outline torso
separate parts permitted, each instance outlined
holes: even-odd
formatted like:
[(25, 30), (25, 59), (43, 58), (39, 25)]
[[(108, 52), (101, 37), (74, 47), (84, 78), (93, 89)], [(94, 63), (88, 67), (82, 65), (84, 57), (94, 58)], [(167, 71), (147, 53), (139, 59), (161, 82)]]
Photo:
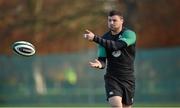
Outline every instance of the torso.
[[(132, 45), (131, 45), (127, 47), (123, 48), (120, 50), (114, 51), (110, 50), (106, 50), (107, 58), (107, 73), (105, 74), (110, 75), (121, 78), (122, 79), (134, 79), (134, 66), (135, 50), (135, 44), (134, 44)], [(115, 35), (112, 36), (110, 32), (106, 33), (103, 37), (104, 39), (118, 41), (119, 37), (119, 36), (123, 36), (123, 34), (124, 30), (122, 30), (119, 34)]]

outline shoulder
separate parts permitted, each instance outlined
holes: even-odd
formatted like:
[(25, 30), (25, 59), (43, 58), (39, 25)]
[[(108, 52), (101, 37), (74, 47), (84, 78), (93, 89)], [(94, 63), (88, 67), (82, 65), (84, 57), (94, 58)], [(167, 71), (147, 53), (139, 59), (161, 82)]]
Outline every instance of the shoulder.
[(134, 39), (132, 38), (136, 39), (136, 34), (133, 30), (125, 28), (123, 31), (122, 36), (124, 38), (129, 38)]
[(136, 34), (133, 30), (127, 29), (126, 28), (123, 32), (121, 37), (119, 37), (119, 39), (127, 43), (128, 46), (134, 44), (136, 41)]
[(131, 30), (132, 29), (125, 28), (123, 34), (124, 35), (135, 35), (136, 37), (136, 35), (135, 31)]

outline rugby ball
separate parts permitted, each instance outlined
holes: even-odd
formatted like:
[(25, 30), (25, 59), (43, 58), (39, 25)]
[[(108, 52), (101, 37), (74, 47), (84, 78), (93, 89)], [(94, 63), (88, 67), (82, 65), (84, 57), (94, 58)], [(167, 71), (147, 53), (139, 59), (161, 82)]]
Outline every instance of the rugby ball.
[(25, 41), (17, 41), (15, 42), (14, 42), (12, 46), (13, 52), (19, 55), (24, 56), (28, 56), (26, 57), (31, 56), (35, 54), (35, 49), (34, 45), (29, 42)]

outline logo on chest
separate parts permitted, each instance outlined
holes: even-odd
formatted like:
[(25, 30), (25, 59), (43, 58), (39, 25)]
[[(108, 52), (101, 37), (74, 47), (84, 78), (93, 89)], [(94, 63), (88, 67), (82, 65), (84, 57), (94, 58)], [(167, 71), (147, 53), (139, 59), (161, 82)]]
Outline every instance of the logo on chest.
[(117, 51), (113, 51), (112, 54), (114, 57), (119, 57), (121, 55), (121, 51), (119, 50)]

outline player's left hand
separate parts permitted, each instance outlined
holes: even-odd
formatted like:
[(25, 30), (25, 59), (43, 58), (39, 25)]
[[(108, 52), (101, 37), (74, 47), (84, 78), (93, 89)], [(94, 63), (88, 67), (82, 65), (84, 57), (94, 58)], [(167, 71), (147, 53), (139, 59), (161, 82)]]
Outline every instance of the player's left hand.
[(90, 41), (92, 41), (94, 38), (95, 34), (92, 32), (88, 30), (85, 30), (84, 38)]
[(92, 62), (89, 62), (90, 66), (94, 68), (102, 68), (102, 65), (100, 61), (96, 59)]

